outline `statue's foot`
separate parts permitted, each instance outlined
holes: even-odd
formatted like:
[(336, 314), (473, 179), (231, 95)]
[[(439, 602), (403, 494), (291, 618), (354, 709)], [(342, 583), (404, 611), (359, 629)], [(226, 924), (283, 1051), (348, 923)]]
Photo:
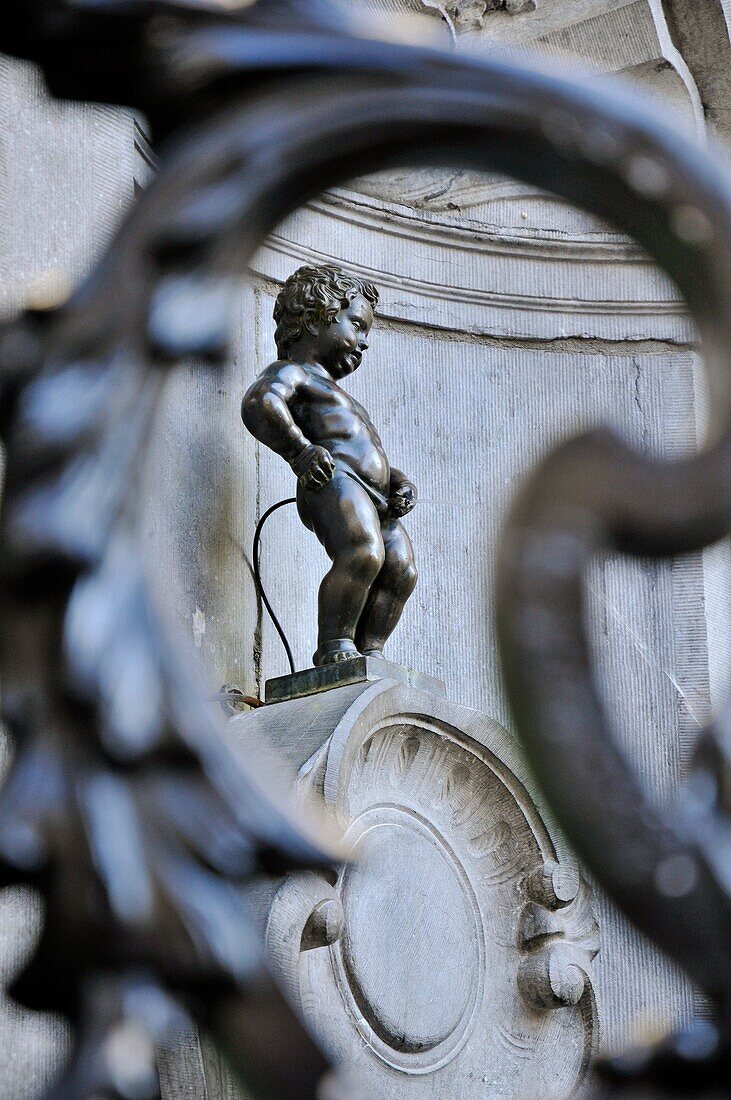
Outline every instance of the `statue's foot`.
[(313, 657), (313, 663), (315, 667), (319, 667), (330, 664), (354, 659), (362, 656), (351, 639), (334, 639), (320, 644)]
[(382, 649), (375, 648), (371, 649), (364, 649), (361, 654), (365, 657), (370, 657), (379, 659), (386, 660), (385, 656)]

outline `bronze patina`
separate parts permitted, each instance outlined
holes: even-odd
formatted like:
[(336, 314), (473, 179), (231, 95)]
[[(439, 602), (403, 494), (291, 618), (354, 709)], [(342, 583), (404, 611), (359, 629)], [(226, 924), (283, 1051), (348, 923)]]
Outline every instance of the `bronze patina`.
[(249, 432), (287, 461), (297, 477), (297, 508), (303, 524), (315, 533), (333, 563), (319, 589), (318, 646), (312, 661), (319, 666), (363, 656), (382, 658), (384, 645), (396, 626), (418, 579), (411, 540), (400, 520), (416, 505), (416, 487), (404, 474), (390, 464), (377, 431), (364, 407), (339, 384), (359, 367), (366, 351), (379, 293), (375, 287), (332, 266), (303, 266), (287, 279), (276, 300), (274, 313), (278, 359), (263, 371), (244, 396), (241, 415)]

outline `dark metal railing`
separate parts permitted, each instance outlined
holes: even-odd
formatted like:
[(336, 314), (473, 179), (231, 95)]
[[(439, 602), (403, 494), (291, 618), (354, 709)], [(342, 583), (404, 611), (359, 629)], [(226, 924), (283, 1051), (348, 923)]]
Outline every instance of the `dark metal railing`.
[[(32, 882), (46, 901), (45, 935), (14, 990), (25, 1005), (64, 1012), (77, 1024), (75, 1056), (53, 1097), (131, 1094), (124, 1073), (152, 1074), (146, 1044), (120, 1069), (110, 1037), (143, 1033), (154, 1043), (182, 1015), (202, 1024), (229, 1051), (242, 1078), (263, 1095), (314, 1096), (326, 1062), (263, 975), (246, 893), (260, 877), (335, 858), (271, 796), (256, 773), (231, 754), (192, 672), (154, 603), (136, 547), (135, 496), (149, 426), (166, 369), (181, 356), (201, 356), (217, 371), (228, 345), (226, 288), (270, 230), (293, 208), (350, 175), (397, 165), (448, 164), (502, 172), (560, 195), (636, 238), (677, 283), (704, 338), (708, 369), (718, 388), (716, 442), (698, 457), (668, 464), (641, 457), (608, 431), (583, 436), (550, 455), (519, 493), (503, 538), (498, 596), (499, 637), (505, 678), (518, 729), (539, 780), (577, 852), (634, 922), (685, 968), (715, 1004), (711, 1043), (684, 1036), (642, 1062), (614, 1066), (614, 1077), (649, 1077), (661, 1090), (685, 1081), (719, 1092), (728, 1076), (731, 978), (728, 841), (728, 743), (721, 726), (705, 734), (686, 804), (670, 814), (651, 807), (617, 749), (597, 693), (583, 620), (584, 571), (591, 556), (605, 549), (659, 556), (688, 552), (725, 536), (731, 525), (731, 417), (727, 383), (731, 336), (731, 182), (726, 164), (688, 144), (629, 98), (508, 64), (356, 37), (339, 9), (288, 0), (222, 6), (191, 0), (6, 0), (0, 12), (0, 48), (39, 63), (55, 96), (133, 105), (150, 118), (161, 167), (93, 273), (67, 303), (55, 309), (28, 311), (2, 329), (1, 418), (7, 463), (2, 523), (2, 675), (5, 717), (15, 742), (15, 758), (0, 799), (2, 882)], [(191, 328), (188, 307), (192, 286), (206, 304)]]

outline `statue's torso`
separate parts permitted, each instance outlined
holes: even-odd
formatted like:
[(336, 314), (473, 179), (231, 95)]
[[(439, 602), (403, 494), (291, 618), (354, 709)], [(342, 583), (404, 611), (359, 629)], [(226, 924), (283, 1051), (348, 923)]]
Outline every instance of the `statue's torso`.
[(299, 427), (311, 442), (326, 447), (335, 458), (351, 469), (365, 482), (387, 496), (390, 477), (390, 466), (379, 435), (366, 410), (334, 381), (307, 371), (307, 382), (299, 388), (298, 394), (291, 406), (292, 415)]

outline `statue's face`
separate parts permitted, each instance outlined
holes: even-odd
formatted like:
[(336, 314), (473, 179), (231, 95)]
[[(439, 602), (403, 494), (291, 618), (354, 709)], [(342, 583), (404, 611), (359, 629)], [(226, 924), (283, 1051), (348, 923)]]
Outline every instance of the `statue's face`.
[(323, 326), (318, 334), (317, 341), (317, 359), (334, 379), (339, 379), (345, 377), (357, 369), (368, 346), (367, 338), (373, 322), (373, 311), (369, 302), (358, 294), (348, 305), (342, 308), (329, 326)]

